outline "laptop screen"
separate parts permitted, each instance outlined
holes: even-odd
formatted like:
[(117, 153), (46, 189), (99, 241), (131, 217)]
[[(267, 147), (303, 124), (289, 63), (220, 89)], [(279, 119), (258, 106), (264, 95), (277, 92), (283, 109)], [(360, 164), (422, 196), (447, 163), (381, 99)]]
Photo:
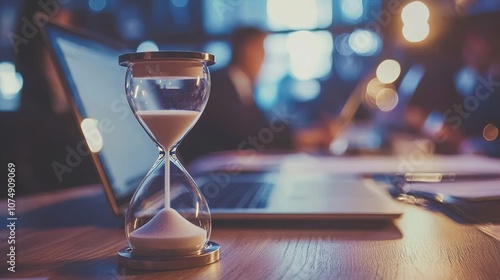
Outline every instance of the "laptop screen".
[(117, 201), (130, 197), (153, 164), (158, 156), (157, 148), (135, 118), (129, 106), (125, 96), (125, 68), (118, 65), (118, 56), (125, 51), (107, 46), (77, 34), (49, 24), (46, 28), (50, 43), (61, 66), (63, 79), (65, 79), (69, 87), (71, 96), (75, 104), (77, 113), (80, 117), (80, 126), (91, 151), (96, 154), (100, 163), (102, 179), (107, 180)]

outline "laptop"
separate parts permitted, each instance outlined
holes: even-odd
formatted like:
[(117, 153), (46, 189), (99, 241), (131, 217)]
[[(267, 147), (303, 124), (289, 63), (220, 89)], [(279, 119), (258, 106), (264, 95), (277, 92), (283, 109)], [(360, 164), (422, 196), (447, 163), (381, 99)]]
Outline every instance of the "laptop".
[[(80, 127), (85, 138), (112, 209), (118, 215), (123, 215), (134, 192), (142, 179), (159, 156), (157, 148), (135, 118), (126, 100), (124, 90), (125, 68), (118, 65), (118, 55), (130, 51), (107, 41), (73, 28), (68, 28), (49, 22), (43, 29), (43, 34), (68, 96), (72, 103)], [(214, 219), (238, 220), (247, 219), (311, 220), (362, 219), (389, 220), (399, 217), (402, 213), (396, 202), (382, 189), (362, 180), (356, 176), (342, 176), (326, 174), (320, 176), (270, 168), (266, 170), (243, 170), (235, 174), (231, 174), (227, 184), (219, 185), (212, 172), (196, 172), (192, 174), (207, 200)], [(178, 149), (182, 151), (182, 142)], [(276, 162), (279, 167), (279, 158)]]
[(76, 29), (65, 27), (50, 22), (41, 30), (68, 97), (71, 102), (77, 121), (87, 145), (113, 211), (117, 214), (124, 213), (133, 193), (152, 165), (158, 157), (158, 150), (136, 119), (129, 106), (124, 93), (125, 75), (126, 69), (118, 65), (118, 56), (128, 50), (102, 38), (98, 38)]

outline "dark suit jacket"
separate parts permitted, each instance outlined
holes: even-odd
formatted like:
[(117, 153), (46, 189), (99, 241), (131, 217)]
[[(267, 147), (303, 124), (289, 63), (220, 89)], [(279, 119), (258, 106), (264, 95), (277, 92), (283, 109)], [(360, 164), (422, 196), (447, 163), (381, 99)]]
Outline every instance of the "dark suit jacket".
[[(288, 128), (278, 131), (271, 131), (275, 124), (268, 121), (263, 113), (255, 104), (249, 105), (243, 104), (238, 95), (235, 86), (229, 76), (227, 69), (213, 72), (212, 77), (210, 98), (206, 107), (198, 122), (180, 145), (179, 149), (179, 153), (181, 157), (185, 162), (189, 162), (198, 157), (212, 152), (234, 150), (250, 150), (289, 149), (291, 146), (290, 132)], [(272, 133), (272, 141), (268, 141), (271, 139), (270, 130)]]

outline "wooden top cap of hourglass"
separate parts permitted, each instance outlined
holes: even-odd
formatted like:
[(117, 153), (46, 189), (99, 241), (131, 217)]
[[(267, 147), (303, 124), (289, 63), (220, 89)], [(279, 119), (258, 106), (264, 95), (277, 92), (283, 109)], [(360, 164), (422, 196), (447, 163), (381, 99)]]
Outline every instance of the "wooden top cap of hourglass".
[(215, 64), (215, 56), (211, 54), (202, 52), (176, 51), (155, 51), (153, 52), (144, 52), (130, 53), (124, 54), (119, 56), (119, 64), (122, 66), (129, 66), (129, 64), (133, 62), (150, 61), (172, 60), (176, 60), (183, 59), (192, 60), (204, 62), (208, 65), (212, 65)]

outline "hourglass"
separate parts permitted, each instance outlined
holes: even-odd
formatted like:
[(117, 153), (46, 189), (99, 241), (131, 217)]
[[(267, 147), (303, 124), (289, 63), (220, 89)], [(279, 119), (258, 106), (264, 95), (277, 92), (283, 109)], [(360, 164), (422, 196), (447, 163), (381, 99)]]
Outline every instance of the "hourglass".
[(126, 54), (119, 56), (120, 65), (128, 67), (126, 75), (126, 97), (136, 117), (158, 147), (159, 157), (138, 187), (131, 200), (125, 218), (125, 231), (129, 246), (119, 251), (119, 262), (128, 268), (160, 270), (180, 269), (213, 263), (219, 259), (219, 245), (209, 240), (211, 229), (211, 219), (208, 205), (195, 183), (176, 157), (176, 149), (182, 139), (195, 124), (207, 103), (210, 89), (210, 77), (207, 65), (215, 64), (214, 55), (197, 52), (181, 52), (161, 51)]

